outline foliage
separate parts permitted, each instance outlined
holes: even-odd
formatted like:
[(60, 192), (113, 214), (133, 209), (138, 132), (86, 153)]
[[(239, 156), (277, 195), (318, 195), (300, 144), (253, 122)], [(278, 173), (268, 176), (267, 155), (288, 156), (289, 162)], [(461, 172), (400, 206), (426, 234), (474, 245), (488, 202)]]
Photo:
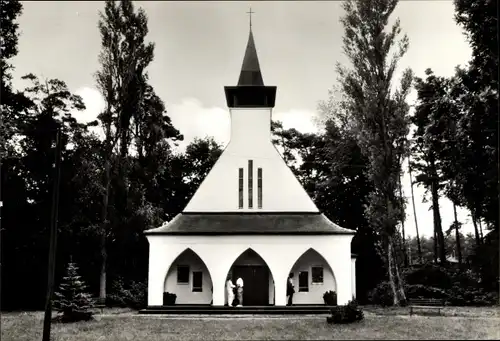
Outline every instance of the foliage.
[(328, 323), (339, 324), (346, 324), (356, 322), (362, 320), (364, 316), (362, 309), (358, 307), (357, 303), (353, 301), (349, 301), (347, 305), (339, 306), (331, 309), (331, 316), (326, 318)]
[(372, 304), (380, 305), (384, 307), (391, 306), (394, 304), (394, 295), (391, 286), (387, 281), (383, 281), (374, 288), (368, 295), (368, 301)]
[(1, 100), (0, 109), (0, 159), (5, 157), (9, 152), (9, 141), (14, 134), (18, 123), (18, 118), (17, 111), (22, 110), (24, 98), (21, 94), (15, 92), (12, 88), (12, 78), (11, 71), (13, 67), (8, 61), (18, 54), (18, 39), (19, 35), (18, 31), (19, 25), (16, 19), (21, 15), (23, 6), (19, 0), (0, 0), (0, 46), (1, 50), (0, 57), (0, 96)]
[[(444, 299), (448, 305), (465, 306), (479, 306), (492, 305), (496, 304), (498, 297), (497, 292), (489, 292), (483, 289), (477, 275), (471, 270), (464, 271), (457, 268), (446, 268), (441, 266), (430, 264), (426, 264), (422, 266), (408, 269), (404, 273), (406, 283), (405, 288), (405, 292), (409, 299), (416, 298), (429, 298)], [(377, 305), (388, 306), (392, 305), (392, 293), (388, 282), (383, 282), (375, 289), (370, 294), (370, 302)]]
[(458, 285), (454, 285), (451, 289), (447, 291), (448, 295), (448, 304), (455, 306), (490, 306), (498, 304), (498, 294), (495, 292), (487, 292), (480, 288), (467, 287), (463, 287)]
[(435, 287), (446, 289), (451, 288), (452, 284), (452, 277), (449, 270), (443, 267), (431, 264), (425, 264), (420, 267), (407, 269), (404, 273), (405, 278), (405, 282), (410, 285), (414, 285), (421, 284), (426, 286)]
[(126, 283), (123, 278), (119, 278), (112, 282), (111, 289), (107, 299), (108, 304), (114, 306), (125, 307), (129, 307), (135, 309), (139, 309), (144, 308), (147, 304), (147, 286), (145, 283), (132, 281)]
[(283, 129), (281, 122), (277, 121), (272, 121), (274, 143), (305, 189), (321, 211), (330, 219), (344, 228), (352, 229), (357, 231), (352, 243), (353, 252), (358, 255), (356, 264), (357, 272), (356, 276), (358, 297), (363, 302), (366, 298), (366, 293), (375, 286), (385, 276), (382, 262), (375, 248), (376, 237), (372, 230), (364, 213), (365, 207), (368, 203), (368, 195), (373, 188), (366, 175), (369, 160), (362, 153), (355, 135), (348, 128), (348, 122), (336, 119), (338, 106), (332, 92), (328, 100), (320, 103), (319, 109), (323, 117), (323, 132), (316, 134), (305, 134), (293, 129)]
[(397, 0), (370, 2), (359, 0), (344, 1), (345, 15), (342, 20), (344, 28), (344, 51), (352, 65), (351, 69), (337, 65), (342, 94), (346, 97), (341, 101), (342, 108), (351, 120), (362, 152), (369, 160), (367, 176), (373, 187), (368, 198), (369, 202), (366, 211), (371, 226), (379, 241), (378, 247), (387, 269), (390, 284), (394, 292), (394, 303), (405, 303), (405, 296), (396, 258), (394, 237), (398, 223), (404, 218), (404, 208), (398, 192), (402, 161), (407, 152), (406, 136), (409, 130), (408, 105), (405, 101), (411, 87), (413, 73), (408, 69), (404, 71), (399, 89), (392, 91), (393, 76), (400, 58), (405, 54), (408, 48), (408, 38), (396, 39), (401, 32), (399, 20), (386, 32), (388, 21), (398, 2)]
[(446, 291), (442, 289), (430, 286), (426, 286), (421, 284), (415, 284), (411, 285), (406, 285), (405, 290), (408, 298), (413, 299), (417, 298), (436, 299), (447, 299), (448, 295)]
[[(420, 78), (415, 78), (415, 86), (418, 95), (417, 104), (411, 120), (415, 127), (413, 135), (412, 152), (413, 161), (411, 166), (416, 172), (416, 183), (422, 183), (427, 190), (431, 192), (434, 228), (437, 238), (439, 259), (441, 263), (446, 262), (446, 251), (439, 205), (439, 193), (444, 186), (443, 181), (442, 159), (443, 153), (446, 149), (445, 144), (453, 145), (455, 141), (449, 141), (450, 136), (446, 136), (445, 132), (449, 131), (453, 121), (448, 117), (451, 110), (451, 104), (441, 100), (446, 97), (449, 86), (446, 79), (435, 76), (431, 70), (427, 68), (426, 73), (427, 77), (425, 81)], [(457, 155), (448, 148), (448, 157)], [(457, 204), (458, 198), (451, 196)]]
[(59, 320), (62, 322), (75, 322), (83, 320), (91, 320), (93, 314), (91, 310), (94, 305), (91, 295), (86, 291), (87, 287), (78, 274), (78, 268), (75, 263), (70, 262), (67, 267), (67, 272), (65, 277), (63, 277), (63, 281), (60, 285), (59, 291), (55, 293), (56, 298), (54, 301), (54, 305), (57, 310), (61, 314)]
[(331, 291), (326, 291), (323, 295), (323, 299), (325, 304), (331, 306), (336, 306), (337, 304), (337, 293), (334, 291), (329, 290)]
[(458, 69), (454, 78), (454, 85), (451, 100), (457, 105), (460, 116), (457, 120), (457, 139), (461, 153), (459, 161), (456, 165), (458, 171), (459, 193), (465, 198), (469, 208), (479, 217), (483, 217), (487, 221), (490, 228), (499, 230), (498, 214), (497, 161), (496, 149), (498, 138), (497, 120), (498, 110), (498, 61), (497, 10), (498, 2), (489, 0), (466, 1), (462, 0), (454, 0), (456, 22), (464, 29), (472, 50), (472, 58), (468, 66), (463, 69)]

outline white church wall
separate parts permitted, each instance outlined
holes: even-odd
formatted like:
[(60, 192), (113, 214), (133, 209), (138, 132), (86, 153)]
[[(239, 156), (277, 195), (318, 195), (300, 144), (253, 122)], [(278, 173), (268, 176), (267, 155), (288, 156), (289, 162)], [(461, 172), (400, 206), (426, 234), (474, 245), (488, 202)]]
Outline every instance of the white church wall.
[[(231, 139), (226, 148), (218, 160), (186, 207), (184, 212), (318, 212), (317, 208), (292, 172), (288, 167), (271, 141), (270, 123), (271, 119), (271, 109), (238, 109), (230, 109), (231, 119)], [(249, 208), (248, 160), (253, 160), (253, 207)], [(243, 168), (244, 172), (243, 183), (243, 208), (239, 208), (239, 168)], [(258, 168), (262, 168), (262, 208), (258, 208)]]
[(213, 285), (213, 305), (225, 305), (225, 281), (230, 268), (238, 257), (249, 248), (259, 254), (266, 263), (274, 280), (274, 301), (276, 305), (282, 306), (286, 305), (286, 280), (291, 269), (298, 259), (308, 250), (313, 247), (329, 264), (335, 276), (337, 286), (338, 304), (345, 304), (352, 298), (350, 244), (352, 239), (352, 235), (323, 235), (319, 236), (309, 235), (300, 236), (294, 235), (268, 235), (242, 236), (234, 235), (212, 236), (175, 236), (147, 235), (150, 246), (148, 296), (148, 305), (162, 305), (162, 299), (165, 279), (168, 270), (178, 255), (188, 248), (194, 251), (203, 261), (210, 273)]
[[(200, 258), (193, 252), (184, 252), (172, 263), (165, 279), (164, 291), (177, 294), (176, 304), (210, 304), (212, 300), (212, 280), (209, 272), (206, 266)], [(189, 266), (189, 279), (187, 283), (177, 283), (177, 276), (178, 266)], [(202, 292), (193, 292), (193, 272), (197, 272), (202, 271)]]
[[(331, 290), (336, 291), (335, 275), (331, 269), (327, 261), (319, 254), (315, 250), (310, 249), (303, 254), (297, 261), (290, 272), (294, 274), (292, 281), (294, 285), (295, 293), (293, 296), (293, 304), (324, 304), (323, 294), (327, 291)], [(313, 283), (312, 272), (312, 267), (321, 267), (323, 270), (323, 283)], [(300, 291), (299, 284), (299, 272), (308, 272), (308, 291)]]

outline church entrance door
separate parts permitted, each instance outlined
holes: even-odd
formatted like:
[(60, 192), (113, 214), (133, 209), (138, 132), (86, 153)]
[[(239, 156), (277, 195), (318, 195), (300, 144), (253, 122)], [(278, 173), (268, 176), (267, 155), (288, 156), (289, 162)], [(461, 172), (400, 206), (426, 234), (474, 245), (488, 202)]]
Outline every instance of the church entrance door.
[(240, 277), (242, 278), (244, 283), (243, 288), (243, 306), (265, 306), (269, 305), (269, 271), (266, 266), (256, 265), (238, 265), (233, 267), (233, 283), (236, 284), (236, 280)]

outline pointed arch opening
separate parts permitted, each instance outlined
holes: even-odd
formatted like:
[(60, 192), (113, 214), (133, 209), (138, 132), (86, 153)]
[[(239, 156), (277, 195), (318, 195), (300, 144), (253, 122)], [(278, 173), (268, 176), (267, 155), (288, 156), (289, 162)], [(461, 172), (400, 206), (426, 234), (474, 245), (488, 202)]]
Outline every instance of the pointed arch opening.
[(164, 287), (164, 306), (173, 302), (166, 302), (167, 299), (165, 293), (176, 294), (176, 299), (175, 304), (212, 304), (213, 298), (213, 287), (211, 274), (203, 260), (190, 247), (180, 253), (173, 262), (170, 267), (165, 278)]
[(311, 247), (298, 258), (288, 273), (293, 274), (292, 281), (295, 292), (292, 298), (292, 304), (325, 304), (323, 297), (324, 293), (331, 290), (337, 292), (337, 285), (335, 275), (328, 261), (318, 252)]
[[(225, 305), (235, 305), (241, 302), (241, 306), (266, 306), (274, 304), (275, 288), (273, 275), (269, 267), (263, 258), (255, 251), (251, 248), (248, 248), (234, 261), (230, 268), (226, 277)], [(243, 279), (242, 302), (233, 301), (232, 296), (228, 291), (227, 281), (230, 279), (235, 286), (239, 278)], [(234, 298), (238, 299), (238, 288), (235, 288), (234, 294)]]

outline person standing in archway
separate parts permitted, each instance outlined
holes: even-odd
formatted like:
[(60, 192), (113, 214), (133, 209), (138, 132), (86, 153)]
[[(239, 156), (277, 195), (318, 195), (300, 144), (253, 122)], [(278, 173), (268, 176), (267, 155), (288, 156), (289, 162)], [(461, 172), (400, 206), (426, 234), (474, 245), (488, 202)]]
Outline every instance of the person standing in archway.
[(288, 298), (287, 306), (292, 306), (293, 296), (294, 292), (295, 292), (293, 283), (292, 279), (294, 275), (292, 274), (294, 273), (290, 273), (288, 278), (287, 281), (287, 290), (286, 294)]
[(238, 307), (241, 307), (243, 302), (243, 281), (241, 277), (239, 277), (236, 282), (237, 289), (237, 293)]
[(233, 306), (234, 298), (234, 290), (235, 284), (234, 286), (232, 279), (231, 281), (231, 276), (227, 276), (226, 284), (227, 300), (227, 305), (231, 307)]

